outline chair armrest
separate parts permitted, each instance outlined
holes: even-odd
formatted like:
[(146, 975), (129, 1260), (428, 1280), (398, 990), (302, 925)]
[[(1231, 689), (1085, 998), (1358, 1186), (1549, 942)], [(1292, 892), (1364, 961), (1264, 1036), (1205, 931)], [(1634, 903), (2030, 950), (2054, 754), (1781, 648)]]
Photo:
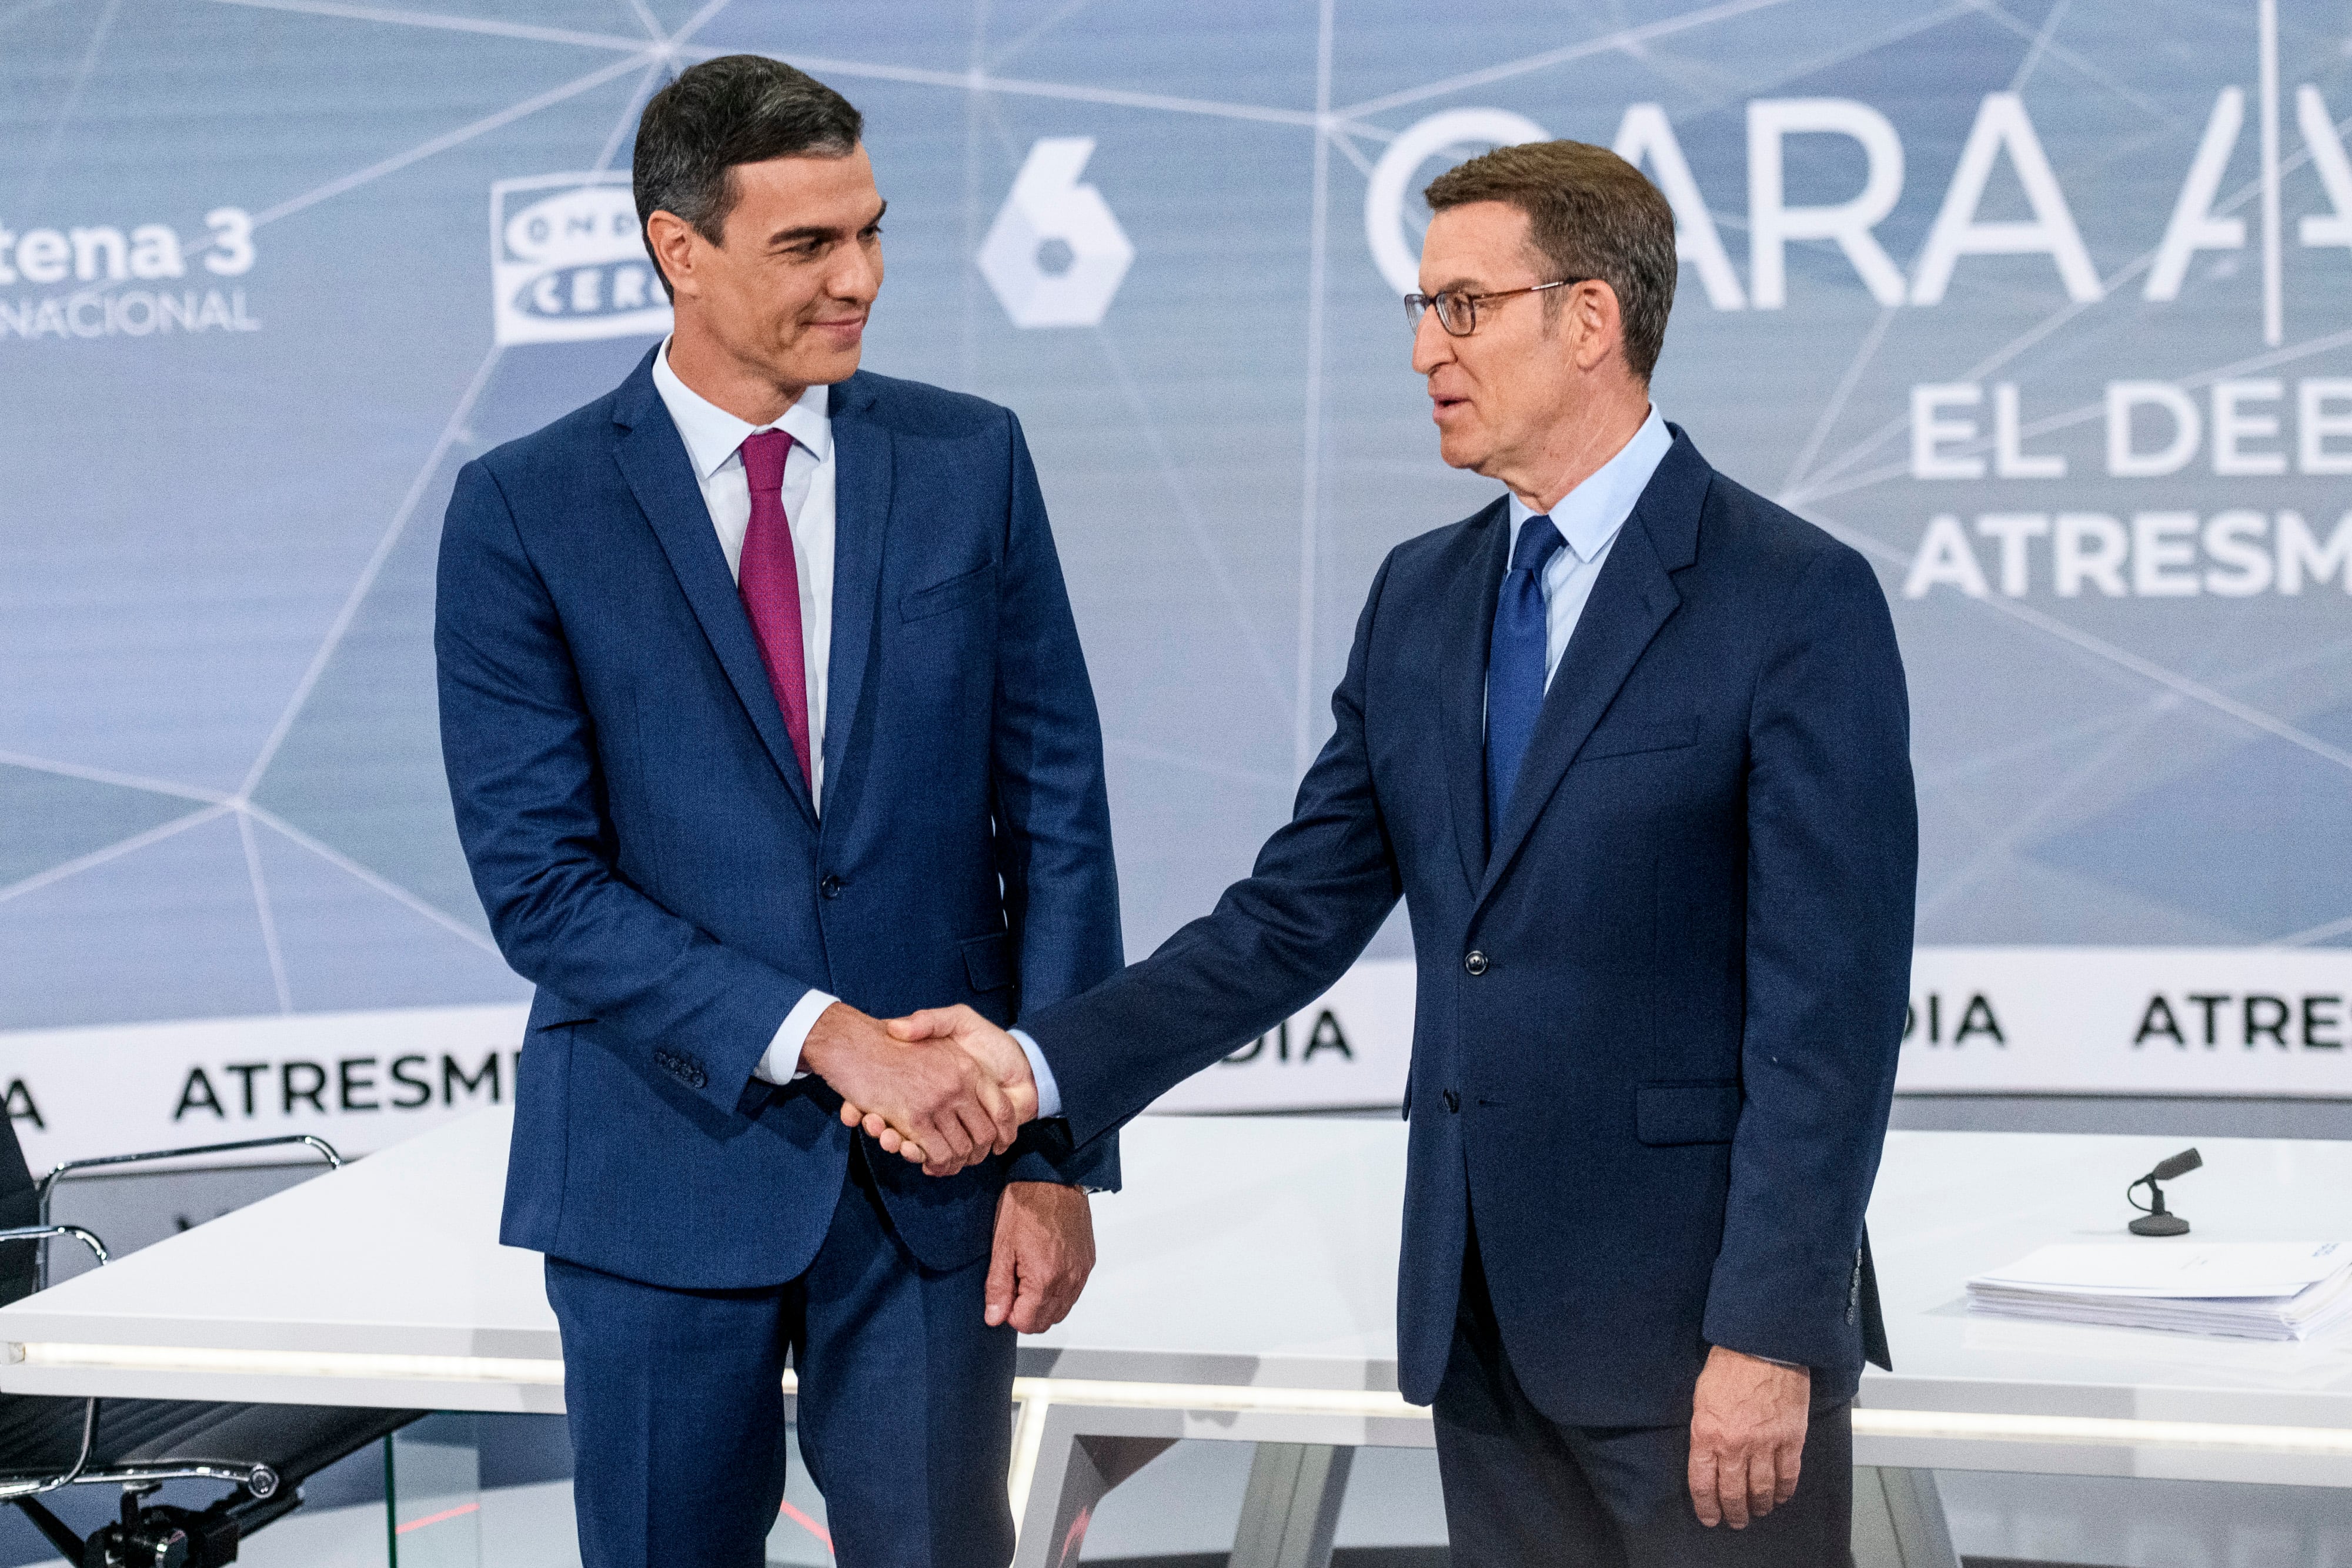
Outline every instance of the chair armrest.
[[(322, 1138), (310, 1134), (289, 1134), (247, 1140), (87, 1158), (61, 1163), (51, 1169), (37, 1184), (37, 1215), (43, 1235), (61, 1234), (72, 1228), (51, 1226), (51, 1200), (56, 1185), (68, 1176), (100, 1168), (275, 1146), (305, 1145), (323, 1159), (331, 1169), (340, 1169), (345, 1162), (333, 1146)], [(36, 1289), (47, 1285), (47, 1250), (44, 1247), (37, 1255)], [(106, 1260), (102, 1247), (99, 1249), (100, 1263)], [(0, 1239), (6, 1239), (11, 1233), (0, 1233)], [(87, 1232), (79, 1233), (92, 1242)]]
[(102, 1241), (91, 1232), (79, 1227), (68, 1225), (46, 1225), (26, 1228), (0, 1228), (0, 1243), (22, 1240), (37, 1241), (58, 1236), (70, 1237), (79, 1241), (92, 1252), (98, 1264), (104, 1265), (110, 1261), (110, 1255)]
[(47, 1223), (48, 1200), (55, 1185), (68, 1175), (97, 1168), (268, 1147), (299, 1145), (309, 1147), (332, 1168), (340, 1168), (346, 1162), (325, 1139), (312, 1134), (289, 1134), (248, 1140), (140, 1152), (64, 1162), (52, 1168), (38, 1184), (43, 1221)]

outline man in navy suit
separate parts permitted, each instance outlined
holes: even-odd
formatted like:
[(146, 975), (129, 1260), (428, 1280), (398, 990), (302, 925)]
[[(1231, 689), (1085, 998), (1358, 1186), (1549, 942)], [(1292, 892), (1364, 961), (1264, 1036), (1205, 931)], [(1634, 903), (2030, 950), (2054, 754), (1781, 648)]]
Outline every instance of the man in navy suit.
[[(1033, 1044), (1051, 1066), (1039, 1089), (1082, 1149), (1174, 1083), (1315, 998), (1358, 956), (1402, 895), (1410, 909), (1418, 970), (1399, 1327), (1401, 1391), (1433, 1411), (1455, 1563), (1822, 1566), (1848, 1560), (1852, 1402), (1865, 1354), (1885, 1360), (1862, 1223), (1886, 1121), (1907, 991), (1916, 851), (1904, 676), (1883, 591), (1861, 556), (1715, 471), (1648, 398), (1677, 272), (1672, 211), (1637, 172), (1603, 148), (1555, 141), (1494, 151), (1437, 179), (1412, 318), (1444, 460), (1502, 482), (1507, 493), (1464, 521), (1399, 545), (1375, 578), (1333, 706), (1337, 727), (1251, 875), (1147, 960), (1085, 995), (1024, 1014), (1022, 1043), (965, 1009), (939, 1009), (891, 1026), (908, 1040), (952, 1034), (1017, 1083)], [(903, 1129), (868, 1121), (898, 1153)]]
[[(500, 950), (538, 988), (523, 1051), (502, 1239), (541, 1251), (562, 1336), (581, 1541), (590, 1568), (756, 1568), (784, 1486), (782, 1369), (797, 1368), (799, 1435), (842, 1564), (1002, 1568), (1013, 1547), (1006, 1492), (1013, 1338), (1066, 1312), (1093, 1259), (1086, 1188), (1117, 1184), (1117, 1149), (1106, 1139), (1071, 1155), (1013, 1141), (1026, 1112), (953, 1046), (894, 1041), (875, 1018), (956, 998), (1000, 1024), (1114, 973), (1121, 946), (1097, 718), (1034, 472), (1014, 417), (980, 400), (858, 371), (862, 330), (882, 279), (879, 197), (853, 107), (789, 66), (738, 56), (695, 66), (649, 102), (634, 154), (636, 204), (675, 308), (675, 333), (610, 394), (463, 469), (444, 527), (436, 633), (445, 751), (460, 832)], [(844, 1093), (880, 1106), (961, 1173), (938, 1181), (869, 1152), (836, 1115)]]

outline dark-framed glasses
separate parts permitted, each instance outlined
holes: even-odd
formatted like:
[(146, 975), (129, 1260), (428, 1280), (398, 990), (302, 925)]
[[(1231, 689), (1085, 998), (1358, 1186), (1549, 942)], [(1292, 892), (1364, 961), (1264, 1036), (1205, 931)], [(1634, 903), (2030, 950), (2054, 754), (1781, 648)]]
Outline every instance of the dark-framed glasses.
[(1424, 313), (1433, 308), (1443, 329), (1453, 337), (1467, 337), (1475, 330), (1479, 305), (1570, 286), (1590, 279), (1565, 278), (1521, 288), (1476, 294), (1460, 290), (1446, 290), (1433, 296), (1414, 292), (1402, 297), (1409, 324), (1416, 332)]

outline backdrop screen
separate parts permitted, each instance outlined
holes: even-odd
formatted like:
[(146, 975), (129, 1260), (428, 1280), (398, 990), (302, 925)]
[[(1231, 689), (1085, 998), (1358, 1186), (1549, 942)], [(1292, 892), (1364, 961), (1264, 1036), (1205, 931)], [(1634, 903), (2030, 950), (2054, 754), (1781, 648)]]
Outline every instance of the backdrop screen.
[[(1428, 178), (1484, 146), (1556, 134), (1616, 146), (1676, 207), (1684, 268), (1654, 398), (1716, 465), (1862, 549), (1879, 568), (1909, 666), (1922, 821), (1919, 941), (1906, 1090), (2351, 1092), (2352, 789), (2352, 39), (2336, 0), (1585, 0), (1547, 6), (1281, 0), (981, 0), (976, 5), (674, 1), (13, 0), (0, 13), (0, 1081), (27, 1141), (55, 1152), (329, 1126), (362, 1148), (509, 1092), (523, 984), (498, 957), (461, 862), (438, 760), (430, 637), (437, 525), (458, 465), (608, 390), (666, 329), (625, 185), (635, 121), (649, 92), (696, 58), (750, 50), (793, 59), (859, 105), (890, 217), (866, 364), (1011, 404), (1034, 444), (1105, 719), (1129, 954), (1145, 953), (1245, 869), (1322, 739), (1358, 606), (1384, 552), (1498, 493), (1439, 462), (1398, 296), (1412, 287)], [(1412, 982), (1402, 921), (1326, 1001), (1171, 1096), (1174, 1106), (1392, 1103), (1402, 1081)]]

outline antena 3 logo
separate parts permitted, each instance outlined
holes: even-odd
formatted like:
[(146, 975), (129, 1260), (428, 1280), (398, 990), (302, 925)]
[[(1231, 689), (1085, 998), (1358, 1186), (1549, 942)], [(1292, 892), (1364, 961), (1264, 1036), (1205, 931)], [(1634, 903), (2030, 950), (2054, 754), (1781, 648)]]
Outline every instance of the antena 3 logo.
[(203, 230), (185, 232), (161, 222), (27, 227), (20, 233), (0, 220), (0, 339), (85, 339), (259, 330), (242, 287), (220, 287), (215, 280), (242, 279), (256, 264), (255, 220), (245, 209), (220, 205), (205, 214)]
[(491, 189), (492, 272), (495, 343), (503, 346), (667, 333), (672, 313), (645, 248), (627, 175), (616, 173), (551, 174), (499, 182)]

